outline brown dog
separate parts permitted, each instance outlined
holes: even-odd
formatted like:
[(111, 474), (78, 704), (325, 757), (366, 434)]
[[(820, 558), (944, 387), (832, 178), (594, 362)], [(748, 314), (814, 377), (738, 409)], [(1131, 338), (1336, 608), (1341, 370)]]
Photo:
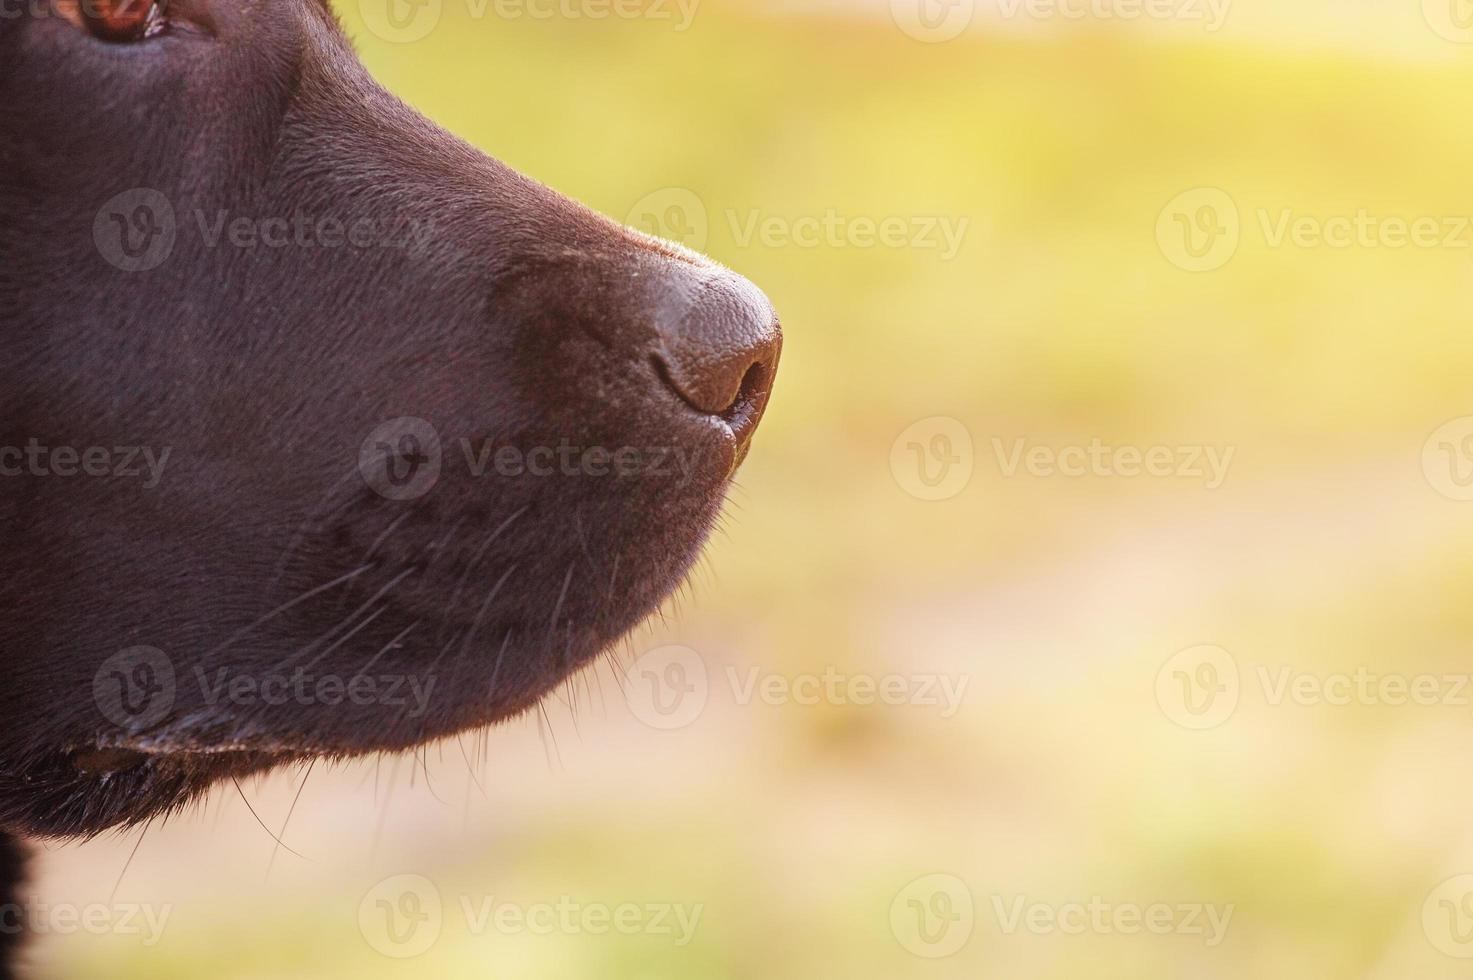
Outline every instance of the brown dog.
[[(221, 779), (308, 757), (400, 750), (520, 713), (642, 620), (682, 581), (704, 542), (767, 402), (782, 343), (772, 308), (753, 285), (697, 255), (617, 225), (509, 170), (433, 126), (370, 81), (321, 0), (39, 0), (0, 17), (0, 531), (12, 564), (0, 581), (0, 830), (21, 837), (87, 835), (175, 810)], [(20, 873), (16, 851), (0, 837), (0, 876), (12, 883)]]

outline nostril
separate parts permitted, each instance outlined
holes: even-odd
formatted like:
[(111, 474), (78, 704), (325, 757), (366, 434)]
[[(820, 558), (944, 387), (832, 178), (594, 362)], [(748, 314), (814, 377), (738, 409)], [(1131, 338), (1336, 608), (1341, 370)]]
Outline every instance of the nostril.
[(755, 411), (760, 410), (770, 387), (772, 372), (770, 365), (761, 361), (751, 363), (741, 377), (734, 395), (723, 405), (700, 401), (694, 397), (674, 378), (667, 362), (660, 354), (653, 354), (649, 360), (659, 380), (688, 406), (701, 414), (718, 417), (734, 427), (741, 427), (747, 424)]
[(667, 362), (660, 354), (653, 354), (650, 359), (653, 369), (663, 384), (676, 394), (685, 404), (701, 414), (717, 416), (732, 422), (732, 416), (738, 413), (742, 406), (757, 397), (766, 386), (767, 368), (759, 363), (753, 363), (742, 376), (736, 392), (731, 401), (722, 407), (702, 402), (692, 395), (676, 381)]
[(739, 411), (743, 406), (752, 404), (760, 397), (765, 396), (769, 387), (770, 369), (764, 362), (754, 362), (743, 376), (736, 401), (722, 414), (729, 421), (734, 421), (730, 416)]

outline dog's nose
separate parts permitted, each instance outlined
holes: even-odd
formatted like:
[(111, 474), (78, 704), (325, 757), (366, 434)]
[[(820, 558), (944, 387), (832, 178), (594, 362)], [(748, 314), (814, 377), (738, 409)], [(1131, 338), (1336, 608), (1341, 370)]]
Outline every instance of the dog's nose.
[(669, 277), (657, 319), (659, 342), (655, 356), (656, 368), (667, 385), (694, 411), (724, 420), (741, 441), (746, 439), (756, 427), (771, 391), (782, 344), (780, 325), (767, 297), (747, 279), (724, 269), (680, 264)]

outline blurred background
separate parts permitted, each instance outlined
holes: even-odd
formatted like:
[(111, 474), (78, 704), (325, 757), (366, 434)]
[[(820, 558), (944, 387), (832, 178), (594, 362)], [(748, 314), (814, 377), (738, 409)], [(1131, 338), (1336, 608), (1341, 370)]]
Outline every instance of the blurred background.
[(36, 944), (38, 977), (239, 978), (1009, 978), (1466, 977), (1473, 951), (1473, 501), (1473, 129), (1473, 11), (1464, 0), (773, 0), (342, 0), (338, 6), (370, 69), (389, 89), (490, 154), (611, 216), (697, 247), (760, 283), (782, 313), (787, 343), (776, 395), (707, 563), (664, 617), (522, 721), (407, 757), (285, 773), (213, 794), (204, 809), (148, 830), (47, 851), (34, 887), (38, 903), (136, 905), (166, 922), (151, 937), (77, 929)]

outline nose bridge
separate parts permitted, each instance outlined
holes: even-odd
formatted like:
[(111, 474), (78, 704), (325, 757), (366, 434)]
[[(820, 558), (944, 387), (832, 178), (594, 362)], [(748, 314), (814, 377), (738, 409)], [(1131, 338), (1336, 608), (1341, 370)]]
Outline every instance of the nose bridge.
[(734, 404), (754, 372), (761, 374), (765, 384), (775, 369), (781, 345), (781, 331), (769, 299), (750, 281), (721, 267), (678, 262), (663, 278), (656, 318), (660, 358), (673, 386), (692, 406), (706, 413), (721, 414)]

